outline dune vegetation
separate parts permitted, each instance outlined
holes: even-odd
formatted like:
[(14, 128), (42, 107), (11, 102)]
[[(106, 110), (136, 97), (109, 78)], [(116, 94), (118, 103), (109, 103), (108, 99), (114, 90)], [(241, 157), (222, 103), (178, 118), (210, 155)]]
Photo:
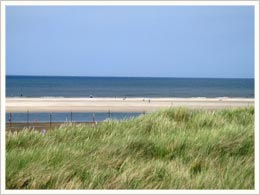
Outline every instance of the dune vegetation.
[(13, 189), (254, 189), (254, 107), (247, 108), (229, 109), (212, 111), (200, 110), (190, 110), (182, 108), (168, 109), (121, 121), (112, 120), (97, 124), (96, 126), (68, 123), (49, 131), (45, 134), (33, 130), (25, 129), (17, 133), (6, 132), (6, 189)]

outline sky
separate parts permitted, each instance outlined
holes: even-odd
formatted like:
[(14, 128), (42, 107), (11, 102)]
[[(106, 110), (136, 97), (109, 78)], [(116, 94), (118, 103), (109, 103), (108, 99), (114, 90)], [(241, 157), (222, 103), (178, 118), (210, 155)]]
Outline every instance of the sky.
[(117, 76), (140, 77), (171, 77), (214, 78), (254, 78), (254, 6), (248, 6), (115, 6), (8, 6), (6, 10), (6, 75), (13, 75), (88, 76)]

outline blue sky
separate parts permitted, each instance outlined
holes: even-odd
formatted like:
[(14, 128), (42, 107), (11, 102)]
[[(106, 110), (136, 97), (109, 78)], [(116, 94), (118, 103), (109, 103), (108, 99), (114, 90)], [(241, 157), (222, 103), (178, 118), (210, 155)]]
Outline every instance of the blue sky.
[(49, 6), (8, 6), (6, 12), (6, 75), (52, 75), (85, 76), (118, 76), (173, 77), (242, 78), (254, 78), (254, 7), (246, 6), (164, 6), (159, 7), (145, 6), (112, 6), (108, 7), (102, 6), (83, 7), (57, 6), (53, 7)]

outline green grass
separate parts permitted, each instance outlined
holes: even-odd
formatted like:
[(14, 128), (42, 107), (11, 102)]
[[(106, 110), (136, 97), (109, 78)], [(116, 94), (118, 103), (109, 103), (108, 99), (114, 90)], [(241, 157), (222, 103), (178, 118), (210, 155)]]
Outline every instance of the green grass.
[(187, 110), (182, 108), (165, 110), (141, 116), (133, 119), (122, 121), (110, 121), (95, 126), (66, 124), (44, 135), (35, 131), (24, 130), (18, 134), (6, 133), (6, 189), (12, 189), (254, 189), (254, 107), (239, 109), (231, 109), (216, 111)]

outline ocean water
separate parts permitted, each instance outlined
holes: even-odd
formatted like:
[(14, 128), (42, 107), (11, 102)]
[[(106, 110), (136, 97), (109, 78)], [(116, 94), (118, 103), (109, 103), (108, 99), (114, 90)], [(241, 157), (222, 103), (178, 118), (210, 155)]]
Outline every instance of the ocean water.
[(6, 76), (6, 97), (18, 97), (22, 95), (24, 97), (88, 97), (91, 95), (94, 97), (241, 97), (254, 98), (254, 79), (219, 79), (197, 78), (145, 78), (123, 77), (60, 77), (38, 76)]

